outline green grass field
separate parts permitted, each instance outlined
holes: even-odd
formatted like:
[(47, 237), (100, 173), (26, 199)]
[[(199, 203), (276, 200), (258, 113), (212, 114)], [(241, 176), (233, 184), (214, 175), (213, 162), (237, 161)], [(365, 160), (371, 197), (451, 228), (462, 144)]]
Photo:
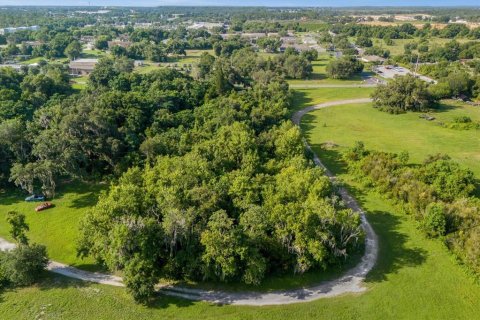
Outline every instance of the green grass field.
[(167, 63), (176, 63), (180, 65), (187, 64), (193, 64), (197, 63), (201, 55), (205, 52), (210, 53), (208, 54), (214, 55), (213, 50), (186, 50), (187, 56), (169, 57)]
[[(363, 80), (361, 75), (357, 75), (349, 79), (344, 80), (334, 79), (328, 78), (326, 74), (326, 67), (334, 58), (327, 54), (323, 54), (319, 56), (318, 60), (312, 62), (313, 72), (311, 78), (307, 80), (290, 80), (287, 82), (291, 85), (299, 86), (304, 85), (311, 85), (334, 84), (362, 84)], [(369, 75), (369, 73), (365, 73), (364, 75)]]
[(72, 88), (78, 90), (82, 90), (86, 88), (88, 79), (90, 77), (86, 76), (81, 76), (77, 77), (73, 77), (71, 78)]
[(148, 62), (143, 65), (135, 68), (135, 72), (142, 73), (140, 74), (145, 74), (160, 69), (160, 67), (152, 62)]
[(330, 101), (349, 99), (368, 98), (374, 90), (374, 88), (363, 88), (349, 87), (347, 88), (317, 88), (301, 89), (297, 89), (293, 91), (293, 105), (292, 112), (307, 106), (318, 104)]
[(199, 60), (202, 53), (206, 52), (213, 55), (213, 50), (186, 50), (187, 55), (185, 56), (172, 57), (168, 57), (167, 61), (159, 63), (158, 64), (151, 61), (145, 61), (144, 65), (135, 68), (136, 72), (142, 73), (143, 74), (158, 70), (162, 67), (169, 67), (182, 68), (190, 65), (194, 68)]
[(441, 127), (438, 122), (450, 122), (457, 116), (468, 116), (474, 121), (480, 121), (480, 108), (448, 102), (437, 111), (432, 113), (437, 119), (430, 122), (420, 118), (418, 113), (410, 113), (394, 115), (379, 111), (369, 104), (342, 106), (337, 106), (315, 111), (305, 116), (303, 126), (309, 138), (313, 139), (315, 147), (328, 141), (340, 145), (340, 149), (352, 146), (355, 141), (363, 141), (369, 149), (393, 152), (409, 151), (412, 162), (417, 163), (423, 161), (427, 155), (439, 153), (447, 154), (457, 161), (471, 169), (480, 178), (480, 131), (475, 129), (467, 130), (458, 130)]
[(78, 236), (78, 224), (85, 211), (90, 207), (96, 203), (100, 191), (106, 187), (102, 185), (94, 185), (79, 183), (60, 185), (59, 192), (54, 199), (50, 200), (56, 207), (38, 213), (33, 209), (40, 204), (37, 202), (32, 202), (28, 203), (24, 201), (26, 194), (20, 191), (2, 191), (0, 194), (0, 236), (11, 240), (9, 233), (9, 226), (5, 219), (8, 212), (13, 210), (25, 214), (30, 228), (28, 235), (31, 241), (46, 245), (50, 257), (58, 261), (79, 267), (88, 270), (99, 270), (92, 259), (81, 259), (76, 256), (76, 240)]
[(45, 58), (41, 57), (37, 57), (33, 58), (20, 62), (20, 64), (27, 65), (37, 63), (43, 60), (47, 60)]
[(104, 51), (95, 49), (90, 50), (86, 49), (85, 48), (82, 52), (82, 54), (81, 58), (98, 59), (108, 55), (109, 54)]

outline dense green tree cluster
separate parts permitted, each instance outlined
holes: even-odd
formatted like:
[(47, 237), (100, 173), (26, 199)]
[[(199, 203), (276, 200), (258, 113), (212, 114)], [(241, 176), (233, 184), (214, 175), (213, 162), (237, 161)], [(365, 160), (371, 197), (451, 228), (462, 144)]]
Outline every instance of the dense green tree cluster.
[[(362, 234), (358, 215), (345, 207), (334, 194), (334, 189), (321, 170), (306, 157), (299, 129), (287, 121), (290, 93), (285, 78), (304, 78), (311, 70), (310, 60), (316, 58), (313, 52), (301, 54), (293, 50), (273, 58), (264, 59), (250, 48), (244, 46), (216, 57), (206, 54), (201, 57), (197, 79), (174, 70), (164, 69), (146, 74), (133, 73), (132, 61), (125, 57), (102, 58), (90, 76), (85, 90), (75, 94), (70, 88), (65, 70), (54, 67), (33, 68), (27, 73), (17, 73), (9, 69), (0, 69), (2, 97), (0, 129), (0, 151), (6, 161), (1, 163), (2, 182), (10, 181), (28, 192), (41, 191), (48, 196), (54, 197), (57, 181), (63, 177), (90, 179), (119, 178), (84, 219), (79, 251), (83, 255), (91, 255), (113, 270), (122, 270), (128, 289), (139, 302), (148, 299), (161, 276), (182, 279), (236, 281), (257, 285), (271, 272), (304, 272), (313, 268), (325, 268), (344, 259), (361, 243)], [(36, 261), (43, 255), (40, 248), (22, 246), (9, 261), (19, 261), (30, 269), (25, 259)], [(4, 264), (23, 272), (17, 263)], [(18, 225), (22, 226), (22, 218), (14, 218)]]
[(294, 30), (298, 32), (303, 32), (307, 30), (297, 22), (283, 22), (277, 21), (273, 22), (267, 21), (253, 21), (249, 15), (244, 17), (235, 19), (234, 22), (233, 28), (235, 31), (271, 33), (276, 32), (282, 33), (283, 32), (287, 32), (287, 30)]
[(282, 54), (267, 58), (260, 56), (249, 47), (240, 49), (236, 49), (234, 53), (226, 56), (222, 56), (216, 62), (211, 55), (205, 54), (201, 57), (199, 64), (199, 76), (204, 77), (212, 74), (218, 77), (221, 70), (223, 76), (231, 86), (238, 85), (248, 85), (252, 82), (253, 78), (260, 76), (265, 72), (270, 72), (275, 78), (282, 77), (293, 79), (304, 79), (309, 77), (313, 70), (311, 62), (319, 56), (316, 51), (307, 51), (300, 53), (293, 49), (287, 50)]
[(372, 42), (371, 38), (365, 36), (361, 36), (357, 38), (355, 43), (358, 45), (358, 46), (368, 48), (366, 47), (371, 47), (373, 46), (373, 42)]
[(385, 58), (389, 58), (390, 56), (390, 51), (387, 49), (382, 48), (377, 46), (373, 46), (365, 49), (364, 53), (366, 54), (364, 55), (374, 55), (379, 56)]
[(433, 106), (436, 101), (436, 97), (433, 96), (428, 89), (428, 84), (412, 75), (408, 75), (404, 76), (398, 77), (384, 85), (379, 85), (372, 94), (372, 98), (374, 103), (374, 107), (380, 110), (395, 114), (402, 113), (409, 111), (423, 111)]
[(419, 31), (413, 24), (407, 23), (397, 26), (381, 26), (367, 25), (355, 23), (343, 24), (345, 25), (337, 24), (332, 26), (332, 31), (339, 34), (342, 34), (353, 37), (355, 36), (361, 39), (367, 39), (375, 38), (384, 39), (388, 38), (393, 39), (407, 39), (415, 35)]
[[(44, 192), (53, 196), (56, 177), (64, 175), (79, 177), (102, 176), (109, 173), (121, 172), (133, 163), (137, 163), (141, 160), (140, 146), (146, 138), (146, 130), (162, 119), (160, 115), (191, 109), (201, 101), (205, 92), (204, 86), (173, 70), (164, 70), (142, 76), (122, 70), (121, 62), (105, 58), (91, 75), (89, 89), (84, 93), (59, 101), (53, 101), (36, 111), (32, 119), (25, 126), (29, 129), (31, 139), (25, 142), (27, 150), (31, 150), (26, 159), (17, 159), (11, 170), (11, 180), (31, 193), (39, 181)], [(189, 121), (187, 116), (183, 121)]]
[(118, 57), (127, 57), (131, 59), (140, 60), (149, 60), (155, 62), (159, 62), (166, 61), (168, 53), (177, 54), (185, 54), (185, 48), (180, 49), (180, 45), (176, 46), (172, 43), (169, 47), (165, 47), (146, 42), (136, 42), (127, 48), (117, 45), (116, 45), (109, 49), (113, 56)]
[(462, 43), (455, 40), (450, 41), (441, 46), (435, 43), (431, 43), (426, 39), (422, 39), (418, 41), (409, 43), (405, 45), (405, 50), (404, 54), (392, 57), (395, 62), (404, 63), (416, 63), (417, 59), (421, 63), (426, 63), (421, 67), (430, 68), (435, 68), (435, 65), (448, 65), (463, 59), (470, 60), (480, 58), (480, 43), (477, 41), (470, 41)]
[(282, 41), (277, 37), (263, 37), (257, 40), (257, 45), (266, 52), (268, 52), (273, 53), (278, 51), (282, 43)]
[(28, 162), (31, 152), (32, 147), (31, 142), (32, 136), (28, 135), (29, 129), (29, 123), (32, 121), (34, 113), (44, 105), (50, 101), (56, 101), (59, 97), (70, 93), (71, 89), (68, 81), (68, 76), (63, 69), (56, 67), (46, 67), (38, 69), (32, 69), (25, 73), (20, 73), (8, 68), (0, 68), (0, 153), (1, 157), (0, 166), (0, 184), (4, 184), (10, 175), (9, 172), (14, 163), (23, 163)]
[[(0, 133), (3, 138), (0, 143), (0, 152), (4, 157), (0, 167), (2, 183), (8, 179), (29, 192), (41, 190), (52, 197), (55, 193), (56, 181), (60, 176), (85, 177), (102, 177), (107, 174), (119, 174), (133, 164), (140, 164), (145, 156), (151, 156), (173, 152), (176, 139), (190, 127), (193, 116), (192, 110), (206, 99), (211, 99), (242, 88), (254, 87), (251, 93), (278, 95), (286, 92), (286, 83), (271, 81), (284, 78), (305, 78), (311, 71), (311, 63), (306, 57), (295, 52), (266, 60), (260, 57), (250, 48), (244, 48), (229, 56), (216, 58), (207, 54), (203, 55), (199, 64), (198, 81), (176, 71), (164, 70), (144, 75), (133, 73), (133, 62), (125, 57), (102, 58), (88, 79), (88, 88), (79, 94), (73, 95), (68, 82), (68, 76), (62, 68), (54, 67), (33, 68), (27, 73), (17, 73), (10, 69), (1, 69), (3, 95), (0, 99)], [(277, 121), (275, 117), (283, 113), (285, 106), (261, 110), (257, 108), (253, 115), (257, 126)], [(165, 130), (175, 126), (173, 131)], [(269, 90), (260, 90), (264, 86)]]
[[(228, 60), (203, 57), (206, 65), (205, 80), (196, 81), (177, 76), (168, 81), (158, 83), (159, 74), (140, 79), (157, 96), (159, 89), (181, 83), (183, 87), (202, 88), (207, 84), (206, 93), (203, 97), (191, 90), (177, 90), (175, 96), (180, 92), (197, 104), (183, 107), (181, 101), (165, 101), (165, 106), (154, 111), (151, 117), (154, 122), (143, 121), (147, 135), (140, 148), (146, 158), (146, 165), (132, 167), (100, 198), (99, 202), (87, 215), (82, 224), (79, 251), (81, 255), (90, 255), (107, 265), (110, 270), (123, 270), (127, 287), (137, 300), (144, 301), (152, 294), (154, 286), (162, 276), (180, 279), (227, 281), (240, 281), (250, 284), (259, 284), (270, 272), (304, 272), (314, 268), (324, 268), (345, 258), (361, 243), (362, 236), (359, 215), (344, 207), (334, 194), (334, 189), (322, 171), (307, 159), (299, 129), (285, 120), (289, 104), (288, 89), (281, 76), (257, 64), (256, 53), (245, 51), (233, 54), (231, 59), (245, 58), (236, 71), (241, 79), (243, 74), (252, 77), (243, 91), (225, 87), (218, 88), (218, 75), (228, 82)], [(120, 100), (131, 100), (127, 95), (109, 100), (109, 109), (116, 110)], [(161, 95), (161, 100), (155, 101), (156, 106), (168, 97)]]
[(364, 68), (363, 63), (352, 56), (346, 56), (339, 59), (333, 60), (327, 65), (326, 70), (328, 77), (335, 79), (347, 79), (353, 76), (362, 72)]
[[(453, 39), (459, 37), (464, 37), (472, 39), (478, 39), (478, 35), (480, 28), (469, 29), (465, 24), (449, 24), (440, 30), (432, 27), (432, 25), (428, 23), (424, 24), (422, 28), (418, 28), (414, 25), (410, 23), (406, 23), (396, 26), (380, 26), (352, 23), (346, 24), (336, 24), (331, 27), (332, 31), (338, 34), (342, 34), (357, 38), (361, 40), (374, 38), (383, 39), (386, 41), (389, 39), (409, 39), (415, 37), (420, 37), (437, 36), (449, 39)], [(366, 43), (368, 48), (368, 40)], [(361, 46), (358, 42), (357, 44)]]
[(454, 63), (443, 62), (436, 64), (425, 65), (420, 68), (420, 72), (428, 75), (438, 80), (437, 85), (430, 86), (429, 91), (436, 97), (440, 99), (456, 97), (464, 97), (475, 99), (480, 98), (480, 78), (479, 74), (480, 68), (480, 64), (477, 72), (476, 68), (477, 66), (474, 60), (471, 64), (464, 65), (458, 62)]

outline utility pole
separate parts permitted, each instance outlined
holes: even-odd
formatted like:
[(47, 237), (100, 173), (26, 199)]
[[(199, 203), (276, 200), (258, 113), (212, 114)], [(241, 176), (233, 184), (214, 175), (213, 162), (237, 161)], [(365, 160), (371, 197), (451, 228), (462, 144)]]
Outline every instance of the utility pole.
[(417, 77), (417, 74), (419, 62), (419, 53), (417, 53), (417, 58), (415, 67), (414, 76)]

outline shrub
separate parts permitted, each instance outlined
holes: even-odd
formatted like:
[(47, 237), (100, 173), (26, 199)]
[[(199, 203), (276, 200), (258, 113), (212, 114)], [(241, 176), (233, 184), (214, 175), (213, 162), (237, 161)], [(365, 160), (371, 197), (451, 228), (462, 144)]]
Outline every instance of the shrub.
[(421, 222), (421, 227), (428, 237), (436, 237), (445, 235), (446, 230), (446, 226), (445, 209), (444, 205), (440, 203), (431, 203), (427, 208)]
[(453, 121), (456, 123), (471, 123), (472, 121), (472, 119), (470, 117), (466, 116), (457, 116), (459, 117), (455, 117)]
[(48, 263), (48, 258), (45, 246), (37, 244), (29, 245), (20, 244), (18, 247), (13, 250), (2, 255), (1, 260), (2, 272), (5, 278), (14, 285), (21, 286), (30, 285), (35, 282), (41, 273), (46, 267)]

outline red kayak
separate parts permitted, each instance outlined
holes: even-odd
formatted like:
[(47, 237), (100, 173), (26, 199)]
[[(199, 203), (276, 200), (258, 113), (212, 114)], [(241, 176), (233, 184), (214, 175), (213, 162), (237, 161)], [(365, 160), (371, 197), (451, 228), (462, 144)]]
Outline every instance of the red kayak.
[(35, 210), (37, 212), (45, 210), (50, 208), (53, 207), (53, 204), (49, 202), (46, 202), (36, 207)]

